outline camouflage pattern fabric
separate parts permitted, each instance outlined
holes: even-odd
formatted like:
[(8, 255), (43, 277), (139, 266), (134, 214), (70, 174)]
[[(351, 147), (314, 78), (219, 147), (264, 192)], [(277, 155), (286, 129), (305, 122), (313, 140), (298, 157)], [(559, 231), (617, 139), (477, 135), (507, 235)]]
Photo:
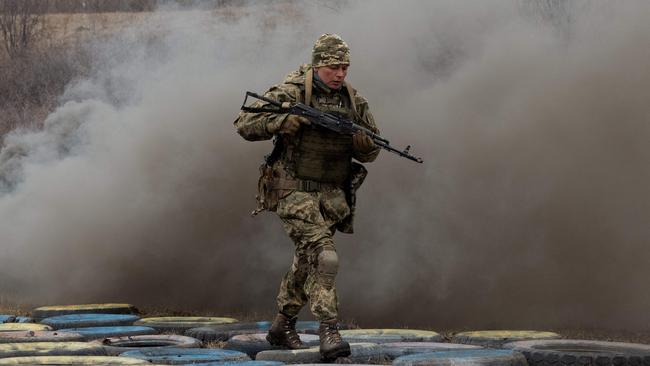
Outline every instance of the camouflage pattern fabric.
[[(291, 267), (282, 280), (277, 300), (279, 310), (291, 317), (297, 315), (304, 305), (308, 303), (313, 314), (320, 320), (338, 318), (338, 306), (334, 276), (324, 276), (318, 272), (318, 258), (321, 251), (336, 251), (333, 236), (336, 229), (348, 233), (352, 233), (352, 220), (354, 207), (349, 206), (343, 190), (339, 188), (327, 188), (319, 191), (307, 192), (295, 190), (280, 191), (280, 197), (276, 210), (285, 230), (294, 243), (295, 253)], [(367, 102), (355, 89), (350, 97), (345, 87), (337, 91), (314, 87), (313, 92), (314, 105), (321, 109), (334, 110), (339, 107), (342, 114), (353, 102), (357, 111), (355, 121), (374, 132), (379, 133)], [(286, 118), (288, 114), (258, 113), (241, 112), (234, 123), (238, 133), (245, 139), (251, 141), (268, 140), (275, 136), (272, 131), (277, 131)], [(305, 64), (287, 76), (282, 83), (272, 87), (265, 93), (266, 97), (282, 102), (295, 102), (304, 100), (305, 74), (313, 65)], [(370, 152), (353, 151), (352, 157), (359, 162), (372, 162), (380, 152), (378, 148)], [(297, 149), (301, 142), (301, 133), (294, 136), (285, 136), (284, 142), (287, 148)], [(282, 159), (273, 164), (273, 169), (281, 169), (290, 173), (285, 167), (285, 163)], [(266, 107), (266, 102), (255, 102), (255, 107)], [(349, 98), (348, 103), (343, 103), (339, 97)], [(338, 63), (346, 59), (338, 58)], [(330, 93), (344, 93), (334, 95)]]
[(349, 215), (350, 209), (346, 201), (344, 192), (340, 189), (336, 188), (315, 192), (294, 191), (279, 201), (278, 207), (276, 212), (282, 221), (285, 230), (295, 244), (295, 254), (291, 267), (282, 280), (277, 300), (278, 307), (286, 316), (295, 317), (309, 300), (311, 312), (320, 320), (326, 320), (338, 317), (338, 303), (334, 279), (319, 273), (317, 259), (322, 250), (330, 250), (335, 251), (335, 245), (332, 239), (336, 223)]
[(312, 64), (314, 67), (318, 67), (343, 64), (348, 65), (350, 64), (350, 53), (349, 48), (345, 41), (339, 36), (335, 34), (322, 34), (315, 43), (312, 50)]

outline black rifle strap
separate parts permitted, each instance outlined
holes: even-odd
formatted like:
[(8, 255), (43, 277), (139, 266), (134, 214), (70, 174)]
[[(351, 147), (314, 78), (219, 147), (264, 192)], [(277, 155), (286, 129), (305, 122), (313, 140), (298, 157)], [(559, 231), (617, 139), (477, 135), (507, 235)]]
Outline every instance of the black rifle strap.
[(258, 113), (266, 112), (273, 113), (288, 113), (288, 111), (285, 111), (278, 108), (259, 108), (253, 107), (243, 106), (242, 105), (241, 110), (245, 112)]

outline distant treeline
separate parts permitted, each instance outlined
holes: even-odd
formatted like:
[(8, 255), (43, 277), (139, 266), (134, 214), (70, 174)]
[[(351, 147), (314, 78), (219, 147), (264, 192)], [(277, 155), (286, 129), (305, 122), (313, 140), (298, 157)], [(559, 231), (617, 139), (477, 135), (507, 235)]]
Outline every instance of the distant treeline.
[[(159, 7), (170, 6), (182, 8), (214, 8), (229, 5), (243, 5), (246, 0), (40, 0), (36, 1), (27, 1), (30, 5), (31, 11), (37, 13), (88, 13), (111, 12), (133, 12), (152, 11)], [(25, 0), (0, 0), (0, 13), (6, 12), (4, 10), (19, 7), (24, 7)]]

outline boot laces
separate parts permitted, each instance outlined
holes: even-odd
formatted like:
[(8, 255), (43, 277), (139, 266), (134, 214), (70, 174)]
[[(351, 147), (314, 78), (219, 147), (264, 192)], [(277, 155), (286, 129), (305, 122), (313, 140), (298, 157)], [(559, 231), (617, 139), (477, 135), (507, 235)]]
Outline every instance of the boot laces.
[(283, 329), (287, 337), (287, 340), (291, 343), (293, 343), (300, 344), (301, 342), (300, 338), (295, 329), (296, 320), (298, 319), (294, 318), (292, 319), (288, 319), (288, 321), (284, 322), (283, 327), (285, 329)]
[(338, 327), (335, 325), (327, 325), (326, 329), (325, 330), (325, 337), (328, 343), (338, 343), (342, 342), (340, 334), (338, 331)]

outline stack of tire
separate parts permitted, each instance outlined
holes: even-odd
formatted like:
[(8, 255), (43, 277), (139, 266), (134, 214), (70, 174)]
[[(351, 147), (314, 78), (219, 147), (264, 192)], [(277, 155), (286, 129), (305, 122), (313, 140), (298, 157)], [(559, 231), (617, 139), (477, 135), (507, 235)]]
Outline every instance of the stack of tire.
[[(140, 320), (137, 309), (130, 304), (91, 304), (85, 305), (50, 306), (35, 309), (31, 317), (39, 323), (4, 323), (15, 325), (0, 331), (0, 365), (28, 364), (33, 365), (116, 365), (187, 364), (199, 362), (235, 362), (251, 360), (246, 354), (234, 351), (215, 349), (201, 349), (202, 343), (197, 339), (180, 335), (168, 334), (161, 334), (154, 328), (133, 324)], [(1, 321), (15, 321), (16, 317), (10, 316), (0, 316)]]
[[(296, 327), (307, 348), (298, 350), (286, 350), (271, 346), (265, 338), (271, 322), (239, 322), (233, 318), (176, 317), (140, 318), (136, 309), (130, 304), (93, 304), (49, 307), (34, 309), (31, 318), (0, 314), (0, 365), (147, 365), (190, 364), (204, 366), (279, 366), (285, 364), (322, 364), (319, 351), (318, 322), (300, 321)], [(650, 366), (650, 346), (639, 344), (562, 339), (555, 333), (532, 331), (479, 331), (458, 333), (446, 340), (434, 331), (407, 329), (341, 329), (341, 335), (351, 346), (352, 356), (335, 362), (353, 364), (433, 365), (438, 366), (469, 365), (476, 366)]]

